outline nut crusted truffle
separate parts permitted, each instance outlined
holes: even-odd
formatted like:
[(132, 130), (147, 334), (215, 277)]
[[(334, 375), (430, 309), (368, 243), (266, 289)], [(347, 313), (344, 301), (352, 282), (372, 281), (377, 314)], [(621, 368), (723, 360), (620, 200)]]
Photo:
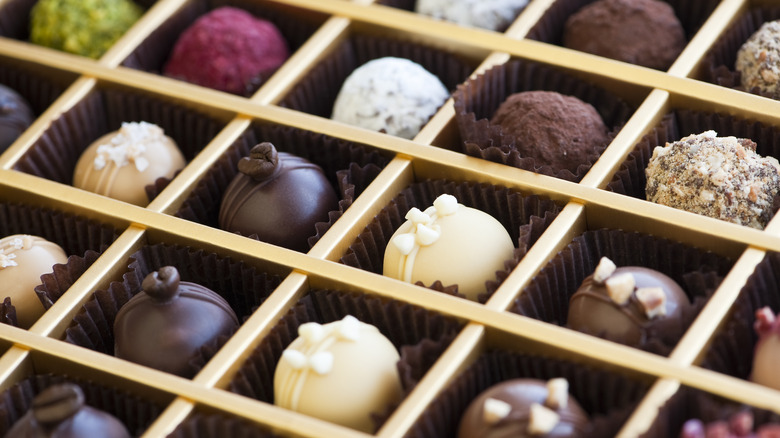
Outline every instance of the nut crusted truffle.
[(243, 10), (230, 7), (221, 7), (202, 16), (183, 32), (174, 46), (171, 57), (164, 69), (165, 75), (206, 87), (235, 94), (243, 94), (252, 86), (251, 82), (262, 82), (269, 77), (282, 65), (289, 55), (287, 44), (280, 32), (273, 23), (255, 17)]
[(539, 166), (549, 166), (557, 171), (567, 169), (575, 174), (579, 165), (590, 162), (589, 157), (600, 152), (609, 142), (608, 130), (601, 117), (592, 105), (584, 102), (575, 97), (549, 91), (529, 91), (510, 95), (497, 109), (490, 122), (495, 125), (501, 125), (503, 135), (514, 136), (521, 156), (534, 158)]
[(409, 139), (413, 138), (449, 96), (449, 92), (438, 78), (413, 61), (400, 58), (386, 57), (370, 61), (357, 68), (346, 79), (334, 103), (331, 119), (371, 130)]
[(24, 98), (15, 91), (3, 85), (0, 85), (0, 153), (6, 150), (31, 124), (34, 118), (32, 110)]
[(563, 45), (569, 48), (613, 59), (660, 70), (668, 69), (686, 45), (686, 40), (682, 25), (669, 4), (658, 0), (599, 0), (584, 7), (570, 17), (565, 24), (563, 38)]
[(756, 145), (752, 140), (732, 137), (717, 137), (716, 131), (707, 131), (701, 134), (691, 135), (675, 142), (656, 147), (646, 169), (647, 182), (646, 189), (647, 200), (672, 207), (762, 230), (771, 217), (774, 198), (780, 190), (780, 166), (774, 157), (762, 157), (755, 152)]
[(740, 48), (738, 52), (735, 67), (741, 76), (741, 85), (748, 91), (756, 88), (762, 93), (774, 99), (780, 99), (780, 20), (764, 23), (759, 30), (752, 35)]
[(496, 31), (501, 31), (507, 28), (528, 4), (528, 0), (418, 0), (415, 5), (415, 11), (433, 18), (451, 22), (464, 26), (476, 27)]
[(470, 403), (461, 420), (457, 438), (478, 438), (531, 437), (561, 438), (583, 436), (589, 420), (587, 415), (574, 398), (569, 395), (567, 379), (561, 378), (552, 379), (546, 382), (540, 380), (521, 378), (506, 381), (493, 386), (484, 391)]

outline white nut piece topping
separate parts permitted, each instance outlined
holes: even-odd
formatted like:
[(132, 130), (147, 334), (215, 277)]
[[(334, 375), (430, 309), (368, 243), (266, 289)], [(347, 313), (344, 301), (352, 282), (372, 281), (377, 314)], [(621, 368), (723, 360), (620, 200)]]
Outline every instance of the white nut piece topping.
[(433, 205), (436, 211), (439, 216), (445, 216), (454, 214), (457, 211), (458, 203), (457, 199), (453, 196), (448, 194), (442, 194), (434, 200)]
[(628, 273), (623, 273), (625, 274), (616, 275), (609, 278), (605, 281), (607, 291), (612, 301), (620, 305), (623, 305), (628, 302), (635, 288), (635, 280), (632, 274)]
[(560, 415), (538, 403), (533, 403), (530, 408), (530, 414), (528, 428), (528, 432), (533, 435), (540, 435), (550, 433), (558, 423), (560, 419)]
[(512, 409), (510, 404), (498, 399), (488, 398), (483, 405), (483, 419), (485, 423), (491, 425), (496, 423), (508, 416)]
[(657, 317), (666, 315), (666, 296), (662, 288), (658, 287), (654, 287), (650, 288), (639, 288), (636, 293), (637, 298), (642, 305), (648, 318), (652, 319)]
[(593, 279), (595, 283), (599, 284), (603, 284), (605, 280), (613, 274), (616, 269), (616, 265), (607, 257), (602, 257), (599, 262), (593, 274)]
[(564, 378), (556, 378), (548, 380), (547, 384), (548, 395), (544, 405), (551, 409), (558, 410), (567, 408), (568, 398), (568, 390), (569, 386), (568, 381)]

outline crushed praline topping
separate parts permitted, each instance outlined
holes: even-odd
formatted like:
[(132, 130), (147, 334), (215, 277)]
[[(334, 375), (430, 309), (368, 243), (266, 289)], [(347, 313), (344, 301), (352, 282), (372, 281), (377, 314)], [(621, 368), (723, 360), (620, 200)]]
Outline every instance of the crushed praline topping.
[(414, 207), (407, 212), (405, 218), (413, 224), (412, 232), (395, 235), (392, 242), (402, 255), (410, 255), (418, 246), (428, 246), (434, 243), (440, 238), (441, 232), (440, 226), (436, 223), (436, 219), (454, 214), (458, 208), (458, 203), (456, 197), (446, 194), (442, 194), (433, 203), (432, 207), (427, 208), (424, 212)]
[(132, 122), (123, 124), (119, 131), (110, 139), (109, 143), (98, 145), (94, 162), (94, 169), (100, 170), (110, 163), (114, 163), (118, 168), (132, 163), (139, 172), (145, 171), (149, 167), (149, 162), (145, 155), (146, 151), (164, 147), (165, 137), (162, 128), (147, 122)]
[(741, 85), (749, 91), (755, 88), (775, 99), (780, 98), (780, 48), (780, 21), (771, 21), (763, 24), (760, 29), (756, 32), (742, 45), (737, 53), (737, 59), (735, 65), (736, 70), (740, 72)]
[(616, 274), (617, 269), (615, 264), (608, 257), (602, 257), (592, 276), (594, 283), (604, 286), (610, 299), (619, 306), (623, 306), (628, 304), (632, 297), (635, 297), (641, 306), (647, 318), (652, 319), (666, 315), (666, 305), (667, 297), (663, 289), (659, 287), (636, 288), (636, 280), (633, 274), (627, 272)]
[(593, 281), (598, 284), (604, 284), (605, 280), (613, 274), (616, 269), (616, 265), (610, 259), (606, 257), (602, 257), (599, 262), (593, 274)]
[(628, 273), (623, 273), (625, 274), (614, 275), (605, 280), (605, 285), (610, 298), (616, 303), (622, 305), (628, 302), (634, 292), (635, 286), (635, 280), (632, 274)]
[(648, 318), (652, 319), (656, 317), (666, 315), (666, 296), (662, 288), (658, 287), (651, 287), (647, 288), (639, 288), (636, 292), (637, 299), (643, 307)]
[(485, 402), (483, 408), (483, 419), (486, 424), (492, 425), (507, 417), (510, 413), (512, 409), (510, 404), (498, 399), (488, 398)]
[(548, 380), (547, 385), (548, 395), (544, 405), (553, 410), (561, 410), (566, 408), (568, 404), (568, 390), (569, 386), (568, 381), (564, 378), (556, 378)]
[(530, 416), (528, 426), (528, 432), (533, 435), (547, 434), (553, 430), (560, 420), (560, 415), (552, 410), (538, 403), (533, 403), (530, 408)]

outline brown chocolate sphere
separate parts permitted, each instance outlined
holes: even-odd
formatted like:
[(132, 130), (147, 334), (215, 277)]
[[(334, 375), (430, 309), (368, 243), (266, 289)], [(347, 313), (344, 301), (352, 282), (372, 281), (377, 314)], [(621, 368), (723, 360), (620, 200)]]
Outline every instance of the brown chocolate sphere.
[(189, 362), (201, 347), (216, 340), (219, 336), (232, 334), (239, 324), (238, 318), (225, 300), (213, 291), (198, 284), (182, 281), (176, 268), (168, 266), (148, 275), (142, 283), (143, 290), (121, 307), (114, 322), (115, 356), (127, 360), (184, 377), (191, 377), (192, 371)]
[(298, 156), (278, 151), (268, 142), (253, 146), (249, 156), (241, 159), (238, 164), (239, 172), (226, 189), (222, 200), (219, 217), (220, 228), (247, 236), (256, 235), (259, 240), (302, 252), (309, 251), (308, 238), (316, 234), (315, 223), (328, 221), (328, 212), (338, 210), (338, 197), (320, 167)]
[[(661, 330), (677, 330), (682, 312), (690, 306), (689, 298), (676, 282), (664, 274), (648, 268), (633, 266), (616, 268), (609, 259), (604, 257), (594, 273), (586, 278), (570, 300), (567, 322), (569, 328), (602, 337), (623, 344), (637, 346), (644, 342), (650, 328)], [(611, 269), (603, 268), (609, 264)]]
[(542, 437), (559, 438), (583, 436), (589, 420), (587, 415), (575, 399), (568, 394), (568, 383), (563, 379), (553, 379), (547, 382), (541, 380), (521, 378), (506, 381), (488, 388), (472, 401), (461, 418), (458, 434), (458, 438), (503, 438)]

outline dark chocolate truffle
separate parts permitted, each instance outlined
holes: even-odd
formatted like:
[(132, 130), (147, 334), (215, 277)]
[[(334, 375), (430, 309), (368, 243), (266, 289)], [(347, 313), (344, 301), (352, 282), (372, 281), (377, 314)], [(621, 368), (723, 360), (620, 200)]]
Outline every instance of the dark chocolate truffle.
[(568, 394), (568, 382), (561, 377), (547, 382), (534, 379), (514, 379), (500, 383), (489, 388), (472, 401), (461, 419), (457, 438), (553, 437), (558, 438), (583, 436), (589, 420), (587, 415), (575, 399)]
[(4, 152), (31, 124), (34, 120), (34, 116), (31, 108), (24, 98), (15, 91), (5, 86), (0, 85), (0, 153)]
[(191, 377), (192, 373), (189, 362), (201, 347), (215, 341), (219, 336), (232, 334), (239, 324), (238, 318), (225, 300), (210, 289), (194, 283), (181, 281), (176, 267), (168, 266), (146, 276), (142, 284), (142, 291), (120, 308), (114, 323), (115, 353), (117, 357), (184, 377)]
[(563, 45), (569, 48), (654, 69), (667, 70), (685, 47), (686, 41), (682, 25), (669, 4), (658, 0), (599, 0), (584, 7), (566, 20), (563, 37)]
[(44, 390), (33, 399), (32, 408), (20, 419), (15, 423), (5, 436), (7, 438), (27, 438), (34, 437), (67, 438), (100, 437), (111, 438), (129, 438), (130, 434), (122, 423), (111, 415), (84, 404), (84, 394), (79, 386), (69, 383), (65, 383), (52, 386)]
[(278, 153), (271, 143), (264, 142), (253, 147), (249, 157), (242, 158), (238, 164), (239, 172), (225, 190), (219, 214), (219, 224), (222, 229), (243, 234), (247, 236), (256, 235), (259, 240), (303, 252), (308, 251), (308, 238), (316, 234), (315, 223), (328, 221), (328, 213), (338, 209), (338, 197), (320, 167), (300, 157), (284, 152)]
[(548, 91), (529, 91), (510, 95), (497, 109), (490, 122), (494, 125), (500, 125), (504, 135), (514, 136), (520, 156), (534, 158), (538, 167), (549, 166), (556, 170), (568, 169), (575, 174), (579, 165), (591, 163), (589, 157), (600, 152), (609, 142), (608, 130), (601, 117), (593, 106), (574, 97)]
[(577, 291), (570, 299), (567, 326), (572, 329), (600, 336), (619, 343), (635, 346), (645, 342), (650, 328), (664, 332), (679, 330), (679, 322), (682, 312), (690, 306), (689, 298), (676, 282), (662, 273), (648, 268), (633, 266), (616, 268), (613, 262), (604, 256), (593, 274), (587, 277)]

